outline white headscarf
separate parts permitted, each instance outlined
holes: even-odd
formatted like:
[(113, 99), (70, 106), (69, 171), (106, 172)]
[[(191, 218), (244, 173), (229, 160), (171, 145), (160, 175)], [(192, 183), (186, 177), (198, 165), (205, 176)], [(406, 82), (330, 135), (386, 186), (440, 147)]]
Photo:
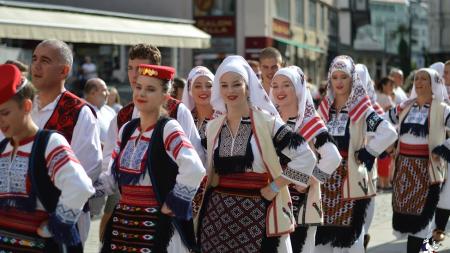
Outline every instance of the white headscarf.
[[(294, 87), (298, 102), (298, 107), (297, 118), (294, 131), (300, 131), (303, 137), (308, 141), (319, 133), (327, 130), (325, 125), (317, 113), (315, 109), (313, 101), (309, 90), (306, 84), (304, 74), (301, 68), (296, 66), (291, 66), (282, 68), (277, 71), (274, 76), (283, 75), (290, 79)], [(273, 92), (271, 88), (270, 97), (273, 102), (274, 102)]]
[(359, 77), (369, 97), (374, 110), (379, 114), (383, 114), (384, 112), (382, 108), (377, 102), (377, 96), (369, 72), (367, 68), (364, 64), (356, 64), (355, 66), (355, 70)]
[(441, 77), (442, 79), (444, 76), (444, 74), (445, 64), (441, 62), (436, 62), (434, 63), (428, 67), (437, 71)]
[(442, 102), (448, 100), (448, 96), (446, 88), (443, 82), (443, 80), (439, 73), (435, 70), (430, 68), (420, 68), (416, 73), (414, 78), (414, 82), (409, 99), (402, 103), (401, 106), (403, 108), (405, 107), (417, 98), (417, 94), (415, 90), (415, 84), (417, 73), (421, 71), (424, 71), (428, 73), (430, 77), (432, 93), (433, 95), (433, 99), (438, 100), (436, 101)]
[(191, 111), (195, 108), (195, 104), (192, 95), (192, 86), (195, 82), (198, 77), (205, 76), (209, 78), (212, 82), (214, 80), (214, 76), (212, 72), (207, 68), (203, 66), (196, 66), (189, 72), (187, 80), (187, 87), (183, 88), (182, 103)]
[(331, 64), (328, 72), (327, 93), (321, 103), (319, 107), (319, 113), (326, 122), (329, 120), (329, 112), (330, 108), (334, 101), (335, 95), (332, 86), (331, 82), (332, 74), (336, 71), (342, 71), (351, 77), (351, 92), (346, 103), (349, 113), (350, 119), (354, 122), (358, 121), (360, 117), (364, 115), (368, 109), (372, 107), (370, 100), (365, 88), (358, 75), (355, 71), (355, 66), (352, 58), (346, 55), (342, 55), (334, 58)]
[(255, 107), (266, 111), (271, 114), (275, 116), (279, 116), (279, 115), (275, 107), (269, 99), (269, 98), (261, 84), (256, 75), (245, 59), (243, 57), (236, 55), (226, 57), (217, 70), (214, 79), (211, 96), (211, 104), (216, 114), (226, 114), (226, 107), (224, 101), (221, 96), (220, 91), (220, 79), (224, 74), (229, 72), (233, 72), (242, 76), (244, 80), (248, 87), (249, 96), (250, 104)]

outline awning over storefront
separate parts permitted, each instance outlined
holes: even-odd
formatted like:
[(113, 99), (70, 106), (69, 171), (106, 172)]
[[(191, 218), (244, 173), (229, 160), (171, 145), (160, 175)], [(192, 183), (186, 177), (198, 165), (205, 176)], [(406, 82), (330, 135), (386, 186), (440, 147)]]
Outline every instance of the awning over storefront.
[(290, 45), (300, 48), (313, 51), (315, 52), (324, 53), (325, 51), (319, 47), (306, 44), (292, 40), (275, 37), (274, 39), (277, 41)]
[(184, 48), (208, 48), (210, 45), (210, 35), (197, 28), (191, 23), (178, 20), (170, 20), (154, 19), (147, 17), (121, 14), (119, 15), (90, 12), (84, 12), (43, 8), (33, 8), (16, 5), (5, 4), (5, 2), (0, 2), (0, 38), (25, 39), (32, 40), (59, 39), (67, 42), (130, 45), (140, 43), (150, 43), (157, 46)]

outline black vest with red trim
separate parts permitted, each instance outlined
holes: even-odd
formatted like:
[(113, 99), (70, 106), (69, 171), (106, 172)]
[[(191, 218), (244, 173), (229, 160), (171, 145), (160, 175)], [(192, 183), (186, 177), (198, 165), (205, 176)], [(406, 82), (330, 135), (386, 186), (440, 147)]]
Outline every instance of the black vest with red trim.
[(57, 131), (64, 136), (69, 143), (71, 143), (73, 132), (79, 116), (79, 114), (83, 106), (88, 106), (96, 118), (95, 110), (89, 106), (86, 102), (69, 91), (62, 92), (62, 94), (51, 116), (45, 125), (43, 129), (53, 130)]
[[(163, 136), (165, 124), (172, 119), (165, 117), (161, 117), (158, 121), (152, 134), (147, 152), (147, 159), (146, 164), (147, 168), (157, 200), (160, 206), (165, 202), (166, 197), (176, 184), (176, 178), (178, 174), (178, 166), (169, 156), (165, 151)], [(192, 250), (197, 248), (194, 229), (193, 219), (188, 220), (184, 220), (177, 218), (164, 215), (160, 213), (158, 222), (160, 223), (155, 240), (157, 249), (166, 248), (170, 240), (173, 233), (172, 228), (172, 223), (179, 233), (182, 240), (186, 247)], [(130, 121), (123, 129), (122, 134), (120, 150), (122, 151), (125, 147), (132, 134), (140, 123), (140, 119), (138, 118)], [(119, 171), (118, 164), (119, 154), (113, 164), (113, 174), (120, 187), (123, 182)], [(129, 180), (126, 180), (125, 184), (130, 184)], [(155, 252), (161, 252), (156, 249)], [(141, 174), (136, 177), (141, 177)]]
[[(117, 121), (118, 131), (127, 122), (132, 120), (132, 117), (134, 108), (134, 104), (135, 103), (131, 102), (130, 103), (123, 107), (118, 113), (117, 117)], [(170, 117), (174, 119), (177, 119), (178, 106), (182, 102), (180, 101), (169, 96), (168, 95), (165, 107)]]

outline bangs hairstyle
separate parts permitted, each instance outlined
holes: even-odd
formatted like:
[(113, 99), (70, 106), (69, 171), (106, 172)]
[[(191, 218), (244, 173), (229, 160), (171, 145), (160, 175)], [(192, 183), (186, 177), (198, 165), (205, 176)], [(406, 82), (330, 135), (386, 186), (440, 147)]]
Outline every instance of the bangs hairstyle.
[(149, 60), (149, 64), (156, 65), (161, 65), (161, 54), (159, 49), (155, 46), (147, 44), (136, 44), (130, 48), (129, 53), (128, 55), (130, 60), (139, 59), (144, 59)]
[(277, 49), (273, 47), (267, 47), (262, 50), (261, 50), (259, 58), (260, 61), (264, 59), (276, 59), (279, 64), (282, 64), (283, 62), (282, 56), (278, 49)]
[(32, 102), (34, 99), (34, 97), (36, 93), (36, 90), (32, 84), (28, 81), (26, 81), (26, 84), (22, 84), (22, 85), (26, 85), (20, 89), (12, 98), (15, 101), (20, 105), (18, 106), (22, 106), (24, 101), (28, 99), (30, 99)]

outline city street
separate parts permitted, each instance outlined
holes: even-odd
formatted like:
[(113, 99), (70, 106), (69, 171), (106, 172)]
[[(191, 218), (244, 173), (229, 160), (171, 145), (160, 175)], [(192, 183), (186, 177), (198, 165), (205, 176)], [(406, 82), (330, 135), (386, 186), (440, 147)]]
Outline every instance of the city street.
[[(402, 253), (406, 252), (406, 239), (396, 240), (392, 232), (391, 220), (392, 216), (391, 199), (391, 193), (379, 193), (376, 198), (375, 215), (372, 225), (370, 229), (371, 241), (370, 241), (368, 253)], [(85, 251), (87, 253), (98, 253), (98, 232), (99, 220), (95, 220), (92, 225), (90, 234)], [(443, 242), (438, 251), (440, 253), (450, 253), (450, 240), (448, 239)]]

